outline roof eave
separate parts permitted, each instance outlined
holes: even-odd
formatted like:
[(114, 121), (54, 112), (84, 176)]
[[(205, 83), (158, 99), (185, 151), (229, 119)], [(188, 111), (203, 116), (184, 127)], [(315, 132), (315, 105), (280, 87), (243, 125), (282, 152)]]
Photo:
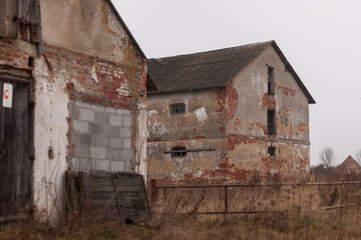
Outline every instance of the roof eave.
[(123, 26), (133, 42), (143, 58), (144, 58), (146, 62), (148, 61), (146, 56), (135, 39), (131, 32), (121, 17), (119, 13), (112, 2), (112, 0), (107, 0), (111, 8), (115, 14), (118, 20)]
[(218, 89), (225, 88), (225, 86), (214, 86), (210, 87), (203, 88), (187, 89), (177, 90), (159, 91), (150, 91), (146, 93), (149, 95), (168, 94), (175, 93), (190, 92), (207, 91), (205, 90)]
[(297, 83), (300, 87), (308, 100), (309, 105), (310, 104), (314, 104), (316, 103), (314, 99), (309, 92), (297, 74), (282, 52), (280, 48), (278, 46), (275, 41), (271, 41), (271, 44), (276, 51), (277, 52), (284, 63), (286, 67), (286, 68), (292, 75), (295, 79)]

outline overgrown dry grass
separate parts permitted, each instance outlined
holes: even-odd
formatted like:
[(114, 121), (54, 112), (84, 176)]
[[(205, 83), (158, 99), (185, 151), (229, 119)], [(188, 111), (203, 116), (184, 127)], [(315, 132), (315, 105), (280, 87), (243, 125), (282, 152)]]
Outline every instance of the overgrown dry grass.
[(117, 223), (97, 223), (90, 221), (74, 221), (64, 224), (56, 229), (30, 221), (19, 222), (4, 227), (0, 232), (0, 240), (7, 239), (42, 240), (46, 239), (57, 240), (78, 240), (83, 239), (106, 240), (120, 240), (145, 239), (165, 240), (188, 239), (192, 240), (231, 239), (319, 239), (361, 239), (361, 216), (359, 208), (349, 208), (346, 213), (344, 210), (342, 218), (338, 210), (320, 213), (312, 213), (300, 216), (296, 213), (278, 214), (264, 214), (222, 217), (185, 215), (172, 216), (157, 218), (153, 218), (149, 223), (128, 225)]
[[(294, 200), (285, 201), (285, 194), (293, 193), (288, 190), (275, 189), (271, 188), (249, 192), (245, 190), (238, 190), (234, 194), (230, 188), (229, 193), (229, 210), (237, 210), (248, 209), (245, 203), (250, 202), (249, 211), (258, 207), (269, 210), (276, 209), (281, 210), (276, 213), (266, 213), (235, 215), (197, 215), (191, 210), (186, 214), (182, 214), (169, 216), (161, 215), (154, 216), (149, 222), (127, 225), (123, 223), (102, 221), (88, 212), (84, 215), (80, 215), (76, 217), (70, 215), (59, 227), (55, 228), (28, 220), (7, 225), (0, 228), (0, 240), (16, 239), (31, 240), (78, 240), (82, 239), (101, 240), (130, 240), (134, 239), (175, 240), (181, 239), (198, 240), (208, 240), (245, 239), (249, 240), (278, 239), (306, 240), (311, 239), (327, 240), (352, 239), (361, 239), (361, 220), (360, 189), (359, 185), (351, 186), (341, 189), (331, 186), (303, 188), (303, 213), (294, 205)], [(192, 209), (194, 204), (190, 199), (197, 200), (197, 195), (192, 192), (188, 192), (189, 196), (181, 194), (179, 200), (175, 199), (176, 206), (175, 210)], [(201, 198), (205, 205), (197, 204), (197, 211), (217, 209), (219, 203), (213, 203), (211, 198), (206, 196)], [(343, 207), (326, 211), (312, 210), (315, 203), (319, 202), (326, 206), (341, 205), (340, 197), (343, 193)], [(212, 190), (210, 195), (220, 196), (221, 194), (216, 191)], [(267, 206), (258, 203), (261, 199)], [(173, 197), (177, 196), (173, 193), (169, 193)], [(296, 203), (300, 197), (296, 196)], [(276, 207), (277, 203), (282, 207)], [(340, 191), (336, 194), (335, 189)], [(189, 198), (186, 202), (185, 197)]]

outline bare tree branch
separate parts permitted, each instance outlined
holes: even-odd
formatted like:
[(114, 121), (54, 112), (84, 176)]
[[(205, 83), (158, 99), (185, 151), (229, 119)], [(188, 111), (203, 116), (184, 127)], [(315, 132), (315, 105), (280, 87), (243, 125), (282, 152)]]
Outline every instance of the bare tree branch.
[(329, 169), (334, 161), (335, 160), (335, 156), (334, 152), (332, 148), (328, 146), (325, 147), (320, 150), (319, 155), (319, 159), (321, 163), (327, 169)]

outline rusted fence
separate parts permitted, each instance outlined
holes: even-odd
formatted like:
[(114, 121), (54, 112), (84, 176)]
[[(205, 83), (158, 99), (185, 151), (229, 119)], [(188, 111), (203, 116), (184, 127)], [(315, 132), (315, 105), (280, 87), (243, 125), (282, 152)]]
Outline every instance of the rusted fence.
[(269, 213), (291, 211), (297, 211), (301, 214), (311, 211), (321, 211), (333, 209), (340, 209), (341, 215), (346, 207), (358, 205), (361, 203), (361, 181), (355, 182), (310, 183), (294, 184), (238, 184), (216, 185), (157, 185), (153, 181), (151, 195), (153, 212), (156, 214), (183, 214), (187, 213), (204, 214), (246, 214)]

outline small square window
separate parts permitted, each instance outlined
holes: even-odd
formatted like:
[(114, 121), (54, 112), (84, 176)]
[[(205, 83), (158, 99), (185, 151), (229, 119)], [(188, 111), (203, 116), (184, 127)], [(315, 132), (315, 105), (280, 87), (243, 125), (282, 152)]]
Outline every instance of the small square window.
[(276, 147), (271, 146), (269, 147), (268, 148), (268, 157), (276, 157)]
[(171, 107), (171, 114), (180, 114), (185, 113), (185, 104), (183, 103), (175, 103), (177, 104), (172, 104)]
[(186, 147), (182, 146), (176, 146), (178, 147), (173, 147), (171, 150), (171, 157), (182, 157), (186, 156), (187, 152)]

